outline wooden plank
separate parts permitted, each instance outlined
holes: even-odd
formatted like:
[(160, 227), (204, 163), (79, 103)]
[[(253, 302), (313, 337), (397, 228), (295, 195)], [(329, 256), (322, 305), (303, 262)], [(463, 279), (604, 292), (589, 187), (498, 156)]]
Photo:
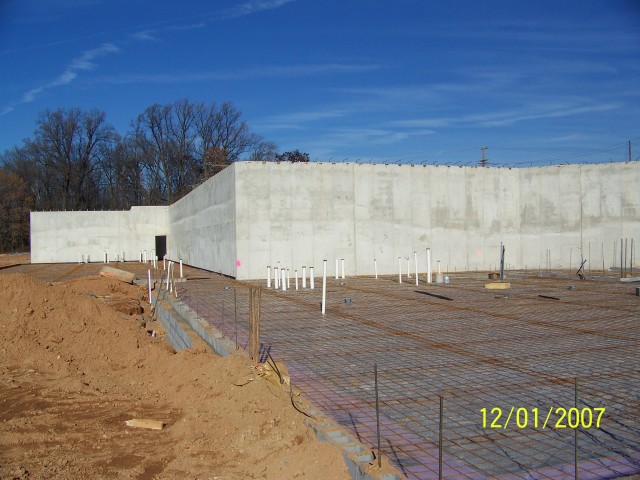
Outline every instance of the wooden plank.
[(489, 283), (485, 284), (485, 288), (488, 289), (496, 289), (501, 290), (510, 288), (510, 283), (508, 282), (492, 282), (494, 283)]
[(132, 427), (159, 430), (163, 429), (165, 425), (164, 422), (159, 421), (150, 419), (132, 419), (124, 422), (128, 425)]
[(135, 274), (122, 270), (106, 266), (103, 266), (100, 271), (100, 275), (107, 278), (111, 278), (128, 283), (132, 284), (135, 277)]

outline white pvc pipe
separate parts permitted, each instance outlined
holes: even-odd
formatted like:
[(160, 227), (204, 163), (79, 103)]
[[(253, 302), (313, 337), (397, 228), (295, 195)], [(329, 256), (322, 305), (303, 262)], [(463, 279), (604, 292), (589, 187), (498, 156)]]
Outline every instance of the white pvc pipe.
[(286, 291), (287, 289), (286, 274), (286, 270), (283, 268), (281, 268), (281, 286), (283, 291)]
[(295, 279), (295, 290), (297, 291), (299, 289), (298, 286), (298, 273), (297, 268), (295, 271), (294, 269)]
[(288, 267), (286, 270), (287, 286), (287, 288), (291, 288), (290, 279), (290, 270)]
[(144, 263), (147, 263), (148, 259), (147, 261), (147, 252), (148, 251), (144, 250)]
[(378, 274), (377, 261), (374, 257), (374, 264), (375, 278), (378, 279)]
[(432, 283), (432, 275), (431, 256), (431, 252), (430, 248), (426, 248), (427, 266), (427, 282), (428, 284)]
[(310, 267), (309, 272), (310, 289), (313, 290), (314, 288), (314, 267)]
[(164, 255), (163, 258), (163, 270), (166, 270), (166, 255)]
[(172, 263), (170, 260), (168, 266), (167, 271), (167, 275), (166, 290), (169, 290), (169, 286), (170, 276)]
[(335, 279), (337, 279), (339, 278), (338, 271), (338, 260), (336, 257), (335, 262)]
[(306, 289), (306, 266), (303, 266), (302, 269), (302, 289)]
[(401, 257), (398, 257), (399, 275), (399, 282), (401, 285), (402, 281), (402, 276), (401, 265), (402, 267), (401, 260), (402, 260)]
[(344, 259), (341, 259), (341, 278), (344, 279), (345, 279), (345, 263)]
[(149, 268), (148, 273), (148, 294), (149, 302), (150, 306), (152, 304), (151, 289), (151, 272)]
[(279, 267), (275, 267), (274, 272), (274, 288), (276, 289), (280, 288), (280, 284), (279, 279), (280, 275), (280, 271)]
[(418, 264), (417, 253), (418, 252), (414, 252), (414, 258), (415, 270), (416, 286), (419, 286)]
[(327, 264), (327, 260), (323, 260), (323, 273), (322, 294), (322, 313), (324, 316), (326, 309), (326, 284)]
[(269, 266), (267, 266), (267, 288), (271, 288), (271, 267)]
[(180, 260), (180, 277), (182, 280), (183, 276), (183, 262), (181, 258)]
[(154, 256), (154, 269), (157, 269), (158, 267), (158, 257), (156, 256)]

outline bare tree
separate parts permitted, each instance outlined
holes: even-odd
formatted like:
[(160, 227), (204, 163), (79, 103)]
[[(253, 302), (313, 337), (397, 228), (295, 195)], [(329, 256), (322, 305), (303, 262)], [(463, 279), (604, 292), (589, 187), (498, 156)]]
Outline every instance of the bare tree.
[(263, 137), (251, 132), (246, 122), (241, 119), (241, 113), (232, 103), (227, 101), (218, 106), (214, 104), (208, 105), (200, 105), (196, 122), (196, 126), (200, 140), (198, 153), (203, 165), (203, 179), (208, 178), (226, 166), (239, 160), (243, 154), (250, 153), (263, 143)]
[(32, 206), (32, 198), (29, 194), (26, 182), (16, 174), (0, 170), (0, 226), (0, 251), (14, 251), (29, 246), (29, 211)]

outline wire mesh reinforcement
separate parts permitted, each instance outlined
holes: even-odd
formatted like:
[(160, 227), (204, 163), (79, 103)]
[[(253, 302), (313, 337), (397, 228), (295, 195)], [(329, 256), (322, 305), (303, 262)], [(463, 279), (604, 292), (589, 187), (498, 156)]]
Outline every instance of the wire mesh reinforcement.
[[(263, 288), (261, 311), (261, 339), (264, 351), (287, 364), (293, 383), (318, 407), (349, 430), (367, 446), (377, 450), (373, 365), (378, 364), (382, 452), (411, 479), (438, 478), (439, 402), (443, 396), (443, 479), (574, 478), (576, 463), (580, 479), (614, 478), (640, 473), (640, 307), (631, 285), (615, 282), (533, 277), (510, 272), (511, 290), (499, 291), (484, 289), (486, 274), (450, 275), (452, 283), (445, 285), (398, 283), (394, 277), (379, 278), (328, 279), (326, 316), (320, 313), (320, 290), (279, 291)], [(244, 349), (248, 341), (249, 288), (263, 283), (236, 282), (216, 274), (200, 274), (178, 287), (180, 298)], [(448, 301), (432, 296), (418, 294), (416, 289), (453, 299)], [(575, 405), (575, 379), (578, 383), (578, 400)], [(65, 276), (60, 268), (51, 275)], [(602, 408), (599, 426), (594, 425)], [(45, 275), (44, 269), (32, 273)]]

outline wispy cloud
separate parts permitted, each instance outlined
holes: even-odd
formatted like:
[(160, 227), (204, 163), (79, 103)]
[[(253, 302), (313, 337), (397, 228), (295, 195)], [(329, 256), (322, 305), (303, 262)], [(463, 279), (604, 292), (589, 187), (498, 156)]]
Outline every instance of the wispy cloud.
[(151, 30), (143, 30), (145, 31), (140, 31), (135, 33), (131, 35), (131, 38), (138, 41), (144, 42), (155, 41), (159, 41), (157, 40), (159, 39), (152, 35), (153, 31)]
[(579, 105), (571, 105), (560, 102), (556, 104), (550, 104), (531, 107), (525, 107), (504, 111), (486, 112), (482, 114), (477, 114), (454, 116), (406, 119), (390, 122), (392, 126), (412, 128), (433, 128), (451, 126), (465, 126), (472, 125), (486, 127), (503, 127), (526, 121), (559, 118), (603, 112), (619, 109), (624, 106), (620, 103), (610, 103)]
[(269, 66), (238, 70), (177, 73), (162, 73), (122, 74), (104, 77), (100, 80), (104, 83), (122, 84), (133, 83), (151, 83), (162, 84), (203, 82), (214, 80), (237, 80), (268, 77), (294, 77), (334, 75), (367, 72), (384, 68), (382, 65), (368, 64), (341, 64), (332, 63), (328, 64), (308, 64), (273, 66)]
[(284, 5), (297, 0), (251, 0), (236, 7), (226, 10), (223, 15), (226, 19), (235, 18), (249, 15), (263, 11), (276, 9)]
[(0, 111), (0, 116), (8, 114), (15, 109), (17, 105), (32, 103), (41, 94), (50, 89), (70, 84), (78, 77), (79, 71), (83, 71), (92, 70), (96, 65), (95, 60), (106, 55), (119, 52), (120, 48), (113, 44), (109, 43), (105, 43), (98, 47), (93, 49), (83, 51), (79, 56), (73, 59), (62, 73), (52, 80), (42, 85), (33, 88), (25, 92), (22, 96), (19, 101), (9, 104)]

